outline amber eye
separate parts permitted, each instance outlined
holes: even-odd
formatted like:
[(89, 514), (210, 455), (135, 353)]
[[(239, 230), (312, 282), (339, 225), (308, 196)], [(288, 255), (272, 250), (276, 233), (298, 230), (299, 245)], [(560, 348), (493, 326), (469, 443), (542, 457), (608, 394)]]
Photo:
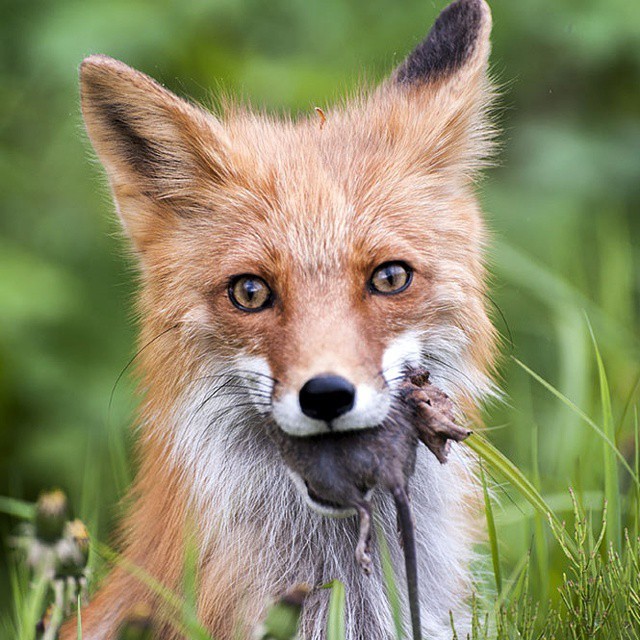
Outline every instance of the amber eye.
[(405, 290), (410, 285), (412, 278), (412, 270), (408, 265), (402, 262), (397, 261), (384, 263), (375, 269), (369, 281), (369, 287), (372, 293), (387, 295), (395, 294)]
[(272, 292), (266, 282), (260, 277), (253, 275), (241, 275), (233, 278), (230, 283), (228, 291), (229, 298), (236, 307), (244, 311), (251, 312), (256, 312), (272, 306), (273, 298)]

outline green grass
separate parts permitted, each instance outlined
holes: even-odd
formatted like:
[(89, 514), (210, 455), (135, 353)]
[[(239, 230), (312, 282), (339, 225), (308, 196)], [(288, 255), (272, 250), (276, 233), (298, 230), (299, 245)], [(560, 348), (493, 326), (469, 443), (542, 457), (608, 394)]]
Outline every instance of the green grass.
[(344, 612), (346, 594), (344, 585), (339, 580), (333, 580), (328, 586), (331, 590), (326, 630), (327, 640), (344, 640), (345, 636), (345, 610)]

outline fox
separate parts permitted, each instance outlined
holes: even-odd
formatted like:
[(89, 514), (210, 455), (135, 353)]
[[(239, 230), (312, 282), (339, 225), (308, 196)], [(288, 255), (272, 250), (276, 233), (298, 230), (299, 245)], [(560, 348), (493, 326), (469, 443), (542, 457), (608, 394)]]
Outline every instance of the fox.
[[(185, 549), (193, 538), (197, 557), (197, 615), (204, 628), (217, 640), (253, 638), (270, 603), (298, 584), (310, 585), (298, 625), (301, 640), (325, 640), (330, 592), (320, 587), (336, 579), (345, 585), (346, 640), (390, 640), (397, 633), (378, 553), (369, 576), (363, 575), (352, 558), (357, 532), (353, 515), (316, 495), (290, 470), (266, 434), (266, 420), (296, 439), (370, 429), (385, 420), (406, 367), (421, 366), (453, 401), (459, 422), (480, 424), (480, 408), (493, 393), (498, 338), (487, 307), (486, 226), (476, 191), (480, 173), (492, 159), (495, 137), (491, 114), (497, 93), (489, 71), (491, 12), (485, 0), (455, 0), (440, 13), (425, 39), (384, 80), (317, 112), (277, 117), (227, 98), (215, 111), (175, 95), (150, 77), (108, 56), (90, 55), (80, 65), (80, 102), (87, 135), (105, 171), (117, 214), (138, 266), (139, 351), (136, 360), (141, 400), (136, 423), (139, 466), (117, 542), (123, 559), (104, 580), (82, 613), (83, 639), (112, 639), (133, 605), (143, 603), (153, 612), (155, 637), (166, 640), (185, 637), (174, 612), (140, 574), (140, 570), (176, 594), (182, 593)], [(420, 581), (421, 625), (428, 638), (444, 640), (470, 631), (474, 546), (483, 539), (474, 459), (463, 445), (452, 443), (448, 464), (441, 465), (426, 449), (418, 451), (411, 486)], [(387, 496), (376, 495), (377, 535), (387, 537), (392, 565), (402, 577), (402, 551), (397, 543), (395, 514)], [(61, 638), (75, 638), (75, 621), (68, 622)], [(407, 603), (400, 597), (406, 631)]]

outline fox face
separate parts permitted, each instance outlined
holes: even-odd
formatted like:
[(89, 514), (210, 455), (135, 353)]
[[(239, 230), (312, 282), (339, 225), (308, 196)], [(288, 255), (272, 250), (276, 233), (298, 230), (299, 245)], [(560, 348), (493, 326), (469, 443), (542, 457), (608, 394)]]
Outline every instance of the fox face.
[(169, 94), (152, 80), (110, 59), (93, 57), (83, 63), (84, 112), (92, 137), (107, 166), (123, 220), (140, 254), (146, 278), (163, 280), (161, 307), (167, 311), (165, 322), (199, 323), (215, 338), (207, 347), (235, 353), (241, 364), (273, 378), (272, 411), (281, 428), (295, 435), (372, 427), (384, 418), (393, 378), (407, 361), (433, 356), (433, 362), (453, 360), (450, 378), (469, 375), (473, 393), (483, 384), (464, 359), (477, 357), (473, 344), (486, 341), (481, 258), (484, 233), (470, 186), (479, 156), (485, 153), (482, 117), (486, 106), (481, 77), (474, 80), (481, 86), (453, 86), (438, 79), (417, 87), (400, 79), (411, 58), (387, 85), (347, 106), (328, 111), (325, 124), (315, 114), (296, 122), (279, 122), (229, 107), (223, 122)]
[[(91, 56), (81, 67), (82, 110), (91, 141), (107, 172), (119, 216), (140, 264), (144, 387), (148, 389), (143, 419), (146, 429), (164, 443), (175, 440), (198, 470), (198, 482), (210, 482), (225, 463), (219, 452), (201, 461), (223, 418), (214, 412), (196, 437), (190, 425), (208, 402), (251, 420), (253, 436), (260, 433), (260, 418), (272, 418), (283, 431), (298, 437), (375, 427), (385, 419), (404, 369), (411, 364), (427, 367), (433, 380), (454, 398), (462, 415), (489, 392), (495, 335), (485, 309), (484, 227), (472, 186), (491, 149), (492, 130), (486, 116), (494, 94), (486, 75), (491, 18), (483, 0), (458, 0), (442, 13), (429, 35), (385, 82), (345, 103), (293, 119), (280, 120), (228, 103), (217, 116), (176, 96), (145, 75), (105, 56)], [(305, 502), (324, 513), (336, 514), (311, 499), (297, 482)], [(234, 478), (250, 466), (246, 458), (237, 457)], [(255, 454), (251, 469), (277, 463)], [(255, 447), (246, 436), (240, 446)], [(230, 427), (227, 440), (240, 432)], [(362, 637), (383, 638), (372, 631)]]

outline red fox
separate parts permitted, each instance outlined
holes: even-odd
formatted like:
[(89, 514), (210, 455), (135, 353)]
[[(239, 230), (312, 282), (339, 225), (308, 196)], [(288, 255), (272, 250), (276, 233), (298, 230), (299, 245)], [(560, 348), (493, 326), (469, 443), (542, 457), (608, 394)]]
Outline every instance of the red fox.
[[(264, 421), (271, 418), (287, 434), (299, 437), (376, 427), (386, 416), (403, 369), (420, 364), (454, 401), (460, 416), (472, 421), (477, 405), (491, 393), (496, 337), (485, 308), (484, 227), (473, 186), (492, 149), (493, 130), (488, 113), (496, 93), (487, 74), (492, 16), (484, 0), (456, 0), (441, 13), (428, 35), (387, 80), (338, 106), (295, 119), (281, 120), (229, 103), (218, 116), (174, 95), (142, 73), (106, 56), (90, 56), (81, 65), (81, 104), (88, 135), (106, 171), (118, 214), (139, 262), (141, 285), (138, 310), (141, 320), (139, 363), (143, 400), (139, 420), (140, 466), (120, 540), (123, 556), (176, 592), (181, 592), (185, 533), (193, 523), (197, 534), (200, 621), (217, 640), (252, 638), (269, 602), (299, 582), (317, 587), (335, 578), (345, 583), (347, 639), (386, 640), (396, 636), (378, 558), (369, 577), (362, 575), (352, 556), (357, 535), (353, 517), (313, 496), (289, 470), (265, 434)], [(429, 452), (420, 450), (411, 484), (416, 522), (424, 632), (433, 640), (452, 638), (450, 611), (460, 638), (468, 631), (472, 546), (481, 534), (476, 524), (477, 495), (472, 462), (462, 446), (453, 446), (449, 463), (441, 466)], [(145, 603), (153, 609), (158, 639), (182, 638), (160, 598), (130, 570), (115, 568), (82, 614), (83, 639), (110, 639), (133, 604)], [(324, 639), (329, 591), (313, 587), (304, 605), (299, 636), (305, 640)], [(394, 541), (396, 518), (384, 496), (376, 497), (381, 531)], [(393, 562), (401, 569), (400, 549), (390, 542)], [(74, 628), (68, 626), (62, 637), (75, 638)]]

